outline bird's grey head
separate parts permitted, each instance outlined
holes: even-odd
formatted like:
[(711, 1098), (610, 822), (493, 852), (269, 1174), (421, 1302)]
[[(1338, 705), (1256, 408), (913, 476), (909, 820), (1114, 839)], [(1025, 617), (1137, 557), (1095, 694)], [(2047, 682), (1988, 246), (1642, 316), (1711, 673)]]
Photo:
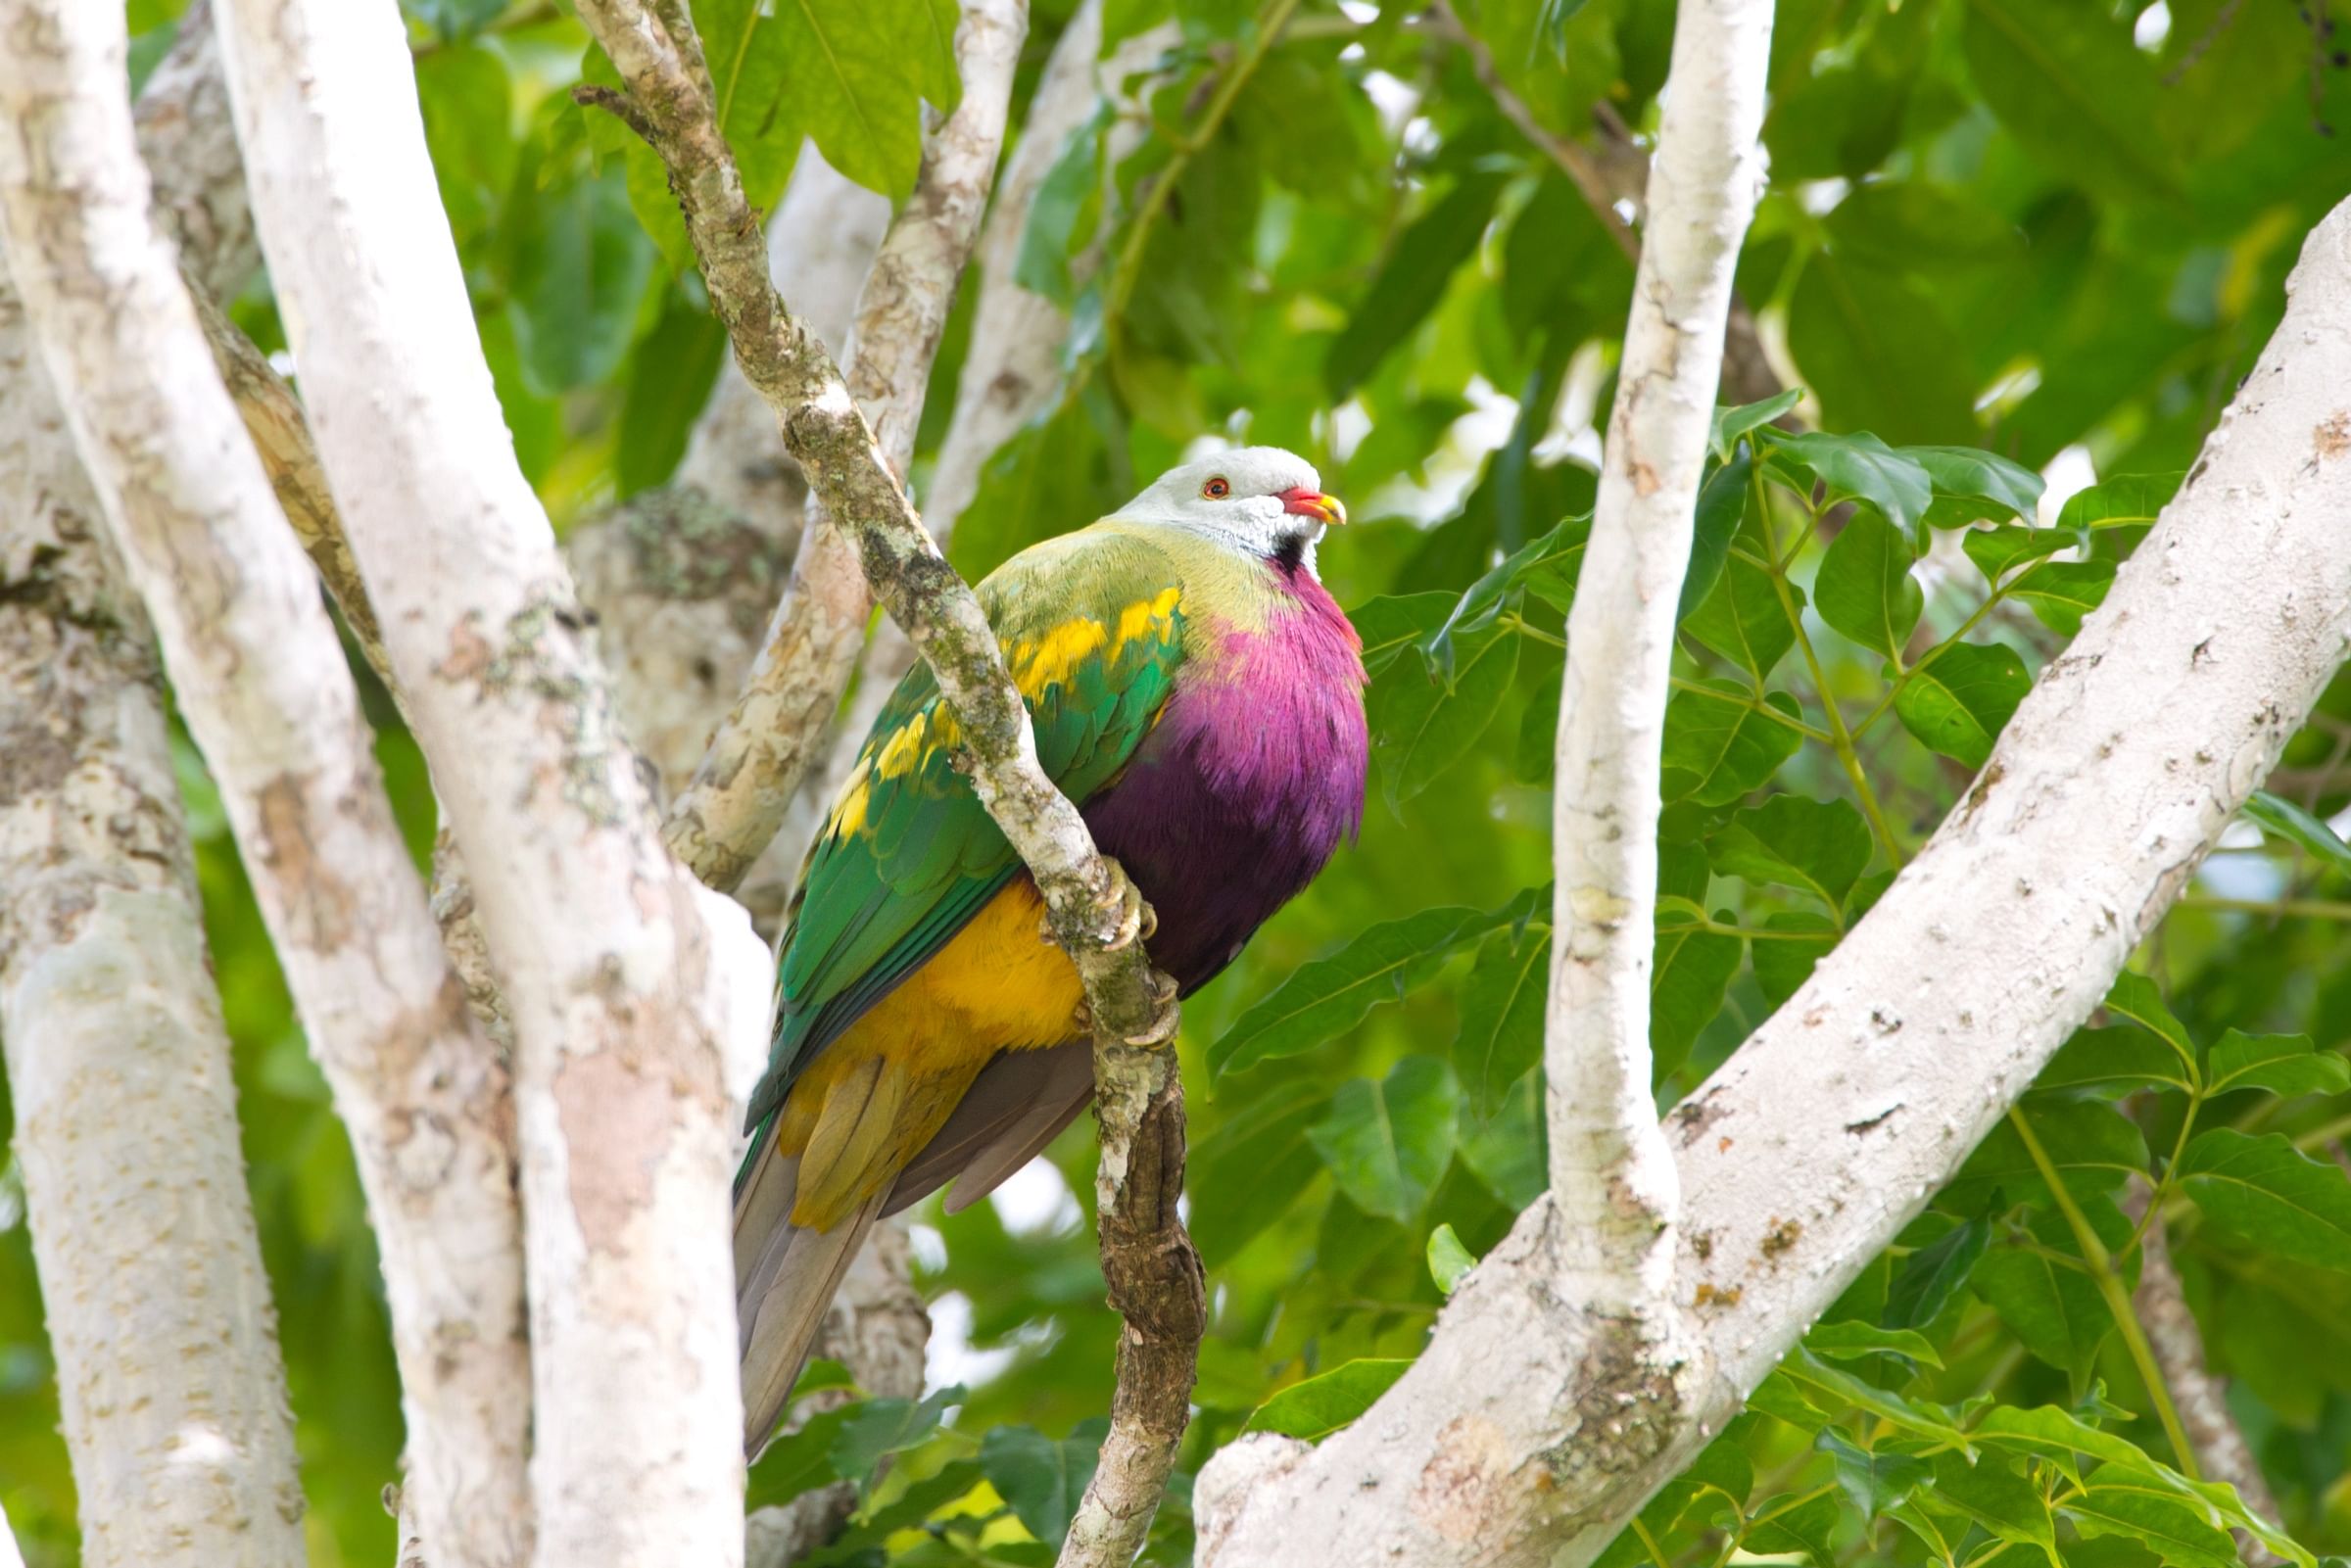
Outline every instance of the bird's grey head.
[(1267, 559), (1315, 572), (1315, 546), (1327, 526), (1347, 521), (1343, 504), (1322, 492), (1317, 470), (1304, 459), (1280, 448), (1252, 447), (1212, 453), (1176, 466), (1112, 515), (1118, 518), (1179, 527)]

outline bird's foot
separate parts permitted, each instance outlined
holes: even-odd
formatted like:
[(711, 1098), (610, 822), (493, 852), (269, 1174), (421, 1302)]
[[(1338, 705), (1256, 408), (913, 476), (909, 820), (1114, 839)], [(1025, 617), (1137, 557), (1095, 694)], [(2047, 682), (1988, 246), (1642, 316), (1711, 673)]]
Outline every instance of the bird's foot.
[(1127, 1037), (1126, 1044), (1137, 1047), (1150, 1047), (1165, 1044), (1174, 1038), (1179, 1026), (1180, 1013), (1176, 1006), (1177, 982), (1171, 976), (1154, 969), (1149, 975), (1153, 993), (1153, 1019), (1149, 1026), (1139, 1034)]
[(1112, 883), (1112, 895), (1121, 908), (1118, 931), (1107, 947), (1112, 951), (1122, 950), (1138, 940), (1147, 940), (1156, 933), (1158, 926), (1156, 913), (1115, 857), (1103, 856)]

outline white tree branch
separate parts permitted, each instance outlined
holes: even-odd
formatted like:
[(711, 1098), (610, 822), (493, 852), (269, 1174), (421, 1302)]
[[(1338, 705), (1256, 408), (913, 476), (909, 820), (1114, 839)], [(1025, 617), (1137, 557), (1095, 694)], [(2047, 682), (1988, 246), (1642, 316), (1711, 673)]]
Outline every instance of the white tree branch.
[(1568, 625), (1554, 793), (1555, 912), (1545, 1057), (1551, 1189), (1561, 1214), (1561, 1287), (1594, 1307), (1648, 1312), (1669, 1296), (1677, 1191), (1673, 1163), (1655, 1121), (1649, 1042), (1662, 735), (1677, 611), (1713, 409), (1735, 264), (1762, 184), (1761, 124), (1772, 12), (1769, 0), (1708, 0), (1682, 5), (1675, 20), (1671, 92), (1666, 95), (1616, 399), (1608, 426), (1594, 519)]
[(223, 385), (169, 249), (149, 225), (150, 189), (119, 85), (126, 69), (123, 19), (116, 9), (58, 0), (19, 0), (19, 21), (51, 47), (14, 51), (0, 62), (0, 108), (21, 125), (26, 157), (0, 170), (0, 221), (32, 322), (117, 539), (163, 640), (180, 706), (218, 783), (304, 1024), (349, 1129), (383, 1255), (419, 1514), (445, 1564), (521, 1564), (528, 1559), (529, 1378), (505, 1074), (465, 1007), (381, 785), (337, 637)]
[[(987, 195), (1006, 123), (1013, 75), (1027, 28), (1027, 0), (965, 0), (955, 41), (964, 89), (959, 107), (929, 136), (914, 194), (891, 223), (859, 294), (844, 383), (895, 479), (903, 483), (933, 363)], [(691, 784), (669, 814), (668, 841), (712, 885), (732, 890), (780, 827), (801, 778), (823, 742), (860, 650), (873, 604), (855, 544), (826, 512), (820, 485), (789, 585), (748, 680)]]
[(743, 1551), (739, 1399), (726, 1213), (736, 1098), (761, 1054), (766, 958), (735, 907), (706, 893), (660, 846), (649, 798), (610, 719), (609, 697), (542, 509), (516, 466), (486, 368), (423, 139), (399, 14), (389, 0), (236, 0), (224, 10), (224, 52), (255, 210), (322, 455), (403, 692), (460, 850), (516, 1033), (515, 1097), (530, 1293), (539, 1560), (568, 1564), (737, 1563)]
[(2344, 204), (2306, 241), (2284, 318), (2176, 499), (2069, 649), (2045, 669), (1965, 799), (1866, 918), (1719, 1072), (1666, 1120), (1683, 1193), (1676, 1293), (1711, 1373), (1655, 1363), (1557, 1284), (1561, 1213), (1547, 1196), (1463, 1281), (1415, 1368), (1357, 1423), (1315, 1449), (1259, 1436), (1218, 1454), (1199, 1481), (1202, 1567), (1402, 1559), (1423, 1564), (1582, 1564), (1722, 1424), (1819, 1313), (1916, 1212), (2100, 1001), (2351, 649), (2351, 204)]
[[(295, 1565), (303, 1560), (302, 1506), (281, 1360), (242, 1165), (225, 1030), (204, 950), (201, 912), (147, 622), (122, 577), (12, 285), (0, 276), (0, 1019), (30, 1221), (82, 1518), (82, 1558), (94, 1568), (121, 1565)], [(178, 103), (187, 56), (207, 48), (200, 18), (150, 82), (150, 96)], [(0, 159), (22, 163), (24, 120), (0, 115)], [(52, 50), (50, 36), (11, 26), (9, 49)], [(191, 261), (210, 269), (213, 233), (186, 236)]]
[(254, 272), (259, 257), (221, 69), (211, 0), (193, 0), (179, 20), (177, 37), (141, 89), (135, 110), (140, 150), (147, 160), (154, 190), (156, 218), (175, 243), (195, 284), (207, 298), (231, 300)]

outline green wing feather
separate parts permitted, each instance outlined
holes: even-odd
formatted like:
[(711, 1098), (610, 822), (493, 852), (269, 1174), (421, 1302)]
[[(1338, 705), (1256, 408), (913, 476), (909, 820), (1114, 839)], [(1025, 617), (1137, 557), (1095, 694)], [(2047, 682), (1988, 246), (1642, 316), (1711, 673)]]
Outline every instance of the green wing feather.
[[(928, 667), (920, 664), (894, 689), (860, 752), (857, 766), (807, 860), (780, 964), (778, 1021), (769, 1069), (749, 1107), (753, 1126), (775, 1110), (799, 1068), (966, 925), (1020, 869), (1013, 851), (952, 761), (956, 733)], [(1040, 763), (1063, 791), (1080, 804), (1113, 780), (1156, 721), (1183, 653), (1182, 579), (1171, 556), (1129, 528), (1099, 525), (1025, 550), (984, 581), (977, 592), (1032, 716)]]

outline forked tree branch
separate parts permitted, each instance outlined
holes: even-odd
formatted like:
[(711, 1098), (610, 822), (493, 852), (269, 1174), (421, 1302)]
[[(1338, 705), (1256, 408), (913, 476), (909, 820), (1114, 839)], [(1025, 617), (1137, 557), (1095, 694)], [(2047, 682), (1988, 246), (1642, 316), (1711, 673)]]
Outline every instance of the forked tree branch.
[(735, 906), (706, 892), (665, 852), (644, 784), (611, 721), (608, 694), (547, 523), (506, 440), (424, 142), (400, 17), (390, 0), (238, 0), (224, 9), (224, 53), (257, 217), (330, 484), (382, 623), (396, 678), (463, 857), (514, 1027), (516, 1114), (532, 1320), (533, 1489), (541, 1558), (570, 1564), (732, 1563), (741, 1559), (740, 1419), (725, 1208), (735, 1140), (730, 1106), (757, 1065), (767, 987), (765, 955)]
[[(1006, 124), (1013, 77), (1027, 26), (1027, 0), (966, 0), (955, 39), (964, 91), (958, 107), (928, 139), (914, 195), (890, 224), (860, 292), (847, 357), (847, 395), (870, 425), (893, 492), (903, 485), (933, 363), (987, 197)], [(672, 807), (667, 832), (671, 846), (712, 885), (731, 891), (774, 835), (810, 762), (818, 755), (861, 649), (874, 598), (859, 566), (860, 546), (833, 520), (825, 485), (816, 483), (792, 578), (751, 674), (688, 789)], [(630, 105), (638, 130), (667, 156), (654, 115)], [(797, 337), (823, 356), (823, 345), (795, 322)], [(757, 281), (773, 299), (762, 251)], [(739, 362), (764, 396), (774, 394)]]
[(1424, 1565), (1583, 1564), (1735, 1411), (1805, 1329), (1922, 1207), (2098, 1004), (2138, 940), (2159, 921), (2351, 649), (2351, 202), (2314, 229), (2291, 279), (2284, 317), (2189, 477), (2070, 647), (2043, 671), (1964, 800), (1870, 912), (1769, 1021), (1666, 1121), (1683, 1190), (1676, 1298), (1713, 1371), (1694, 1384), (1557, 1289), (1559, 1212), (1546, 1196), (1463, 1281), (1416, 1364), (1357, 1424), (1310, 1450), (1281, 1439), (1247, 1438), (1214, 1459), (1198, 1485), (1202, 1568), (1373, 1559), (1398, 1547)]
[(0, 180), (0, 218), (29, 312), (109, 520), (164, 643), (179, 705), (216, 777), (302, 1020), (350, 1133), (385, 1265), (419, 1516), (449, 1564), (519, 1565), (529, 1560), (529, 1379), (505, 1072), (466, 1011), (380, 782), (339, 642), (216, 371), (187, 287), (148, 220), (151, 191), (119, 88), (127, 44), (120, 12), (52, 0), (26, 0), (21, 23), (56, 44), (0, 64), (0, 85), (31, 155)]
[(1666, 104), (1593, 523), (1572, 609), (1558, 732), (1554, 819), (1555, 906), (1545, 1059), (1551, 1189), (1560, 1215), (1562, 1286), (1579, 1301), (1667, 1329), (1678, 1189), (1671, 1158), (1655, 1120), (1649, 1041), (1662, 736), (1678, 605), (1708, 438), (1736, 261), (1762, 183), (1760, 132), (1772, 13), (1768, 0), (1716, 0), (1679, 10)]

